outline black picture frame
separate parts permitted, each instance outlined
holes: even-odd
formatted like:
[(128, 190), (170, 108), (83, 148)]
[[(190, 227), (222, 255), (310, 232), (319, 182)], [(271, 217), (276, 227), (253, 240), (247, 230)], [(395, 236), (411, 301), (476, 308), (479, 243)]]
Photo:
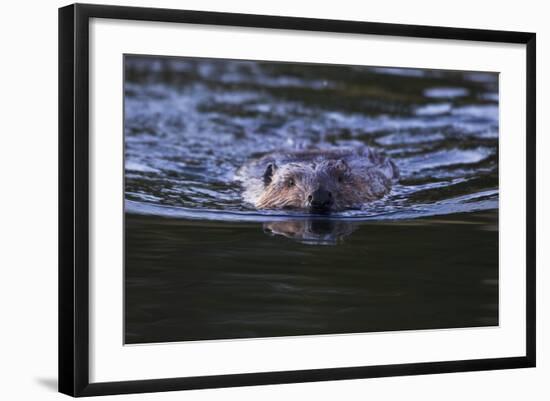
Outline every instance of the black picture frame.
[[(271, 384), (441, 373), (534, 367), (536, 362), (535, 271), (535, 234), (536, 230), (535, 201), (536, 39), (535, 33), (424, 26), (226, 13), (80, 4), (59, 8), (59, 391), (72, 396), (86, 396)], [(114, 382), (89, 383), (89, 268), (88, 264), (89, 250), (89, 134), (88, 130), (89, 90), (89, 22), (91, 18), (151, 21), (328, 32), (510, 43), (526, 44), (526, 105), (527, 184), (526, 247), (526, 356), (517, 357), (355, 367), (286, 371)]]

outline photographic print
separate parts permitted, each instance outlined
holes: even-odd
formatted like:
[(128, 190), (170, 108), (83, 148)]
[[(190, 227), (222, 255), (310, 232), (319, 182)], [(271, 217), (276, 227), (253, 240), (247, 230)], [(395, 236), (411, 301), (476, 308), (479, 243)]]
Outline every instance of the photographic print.
[(124, 58), (124, 223), (124, 344), (360, 333), (499, 326), (499, 236), (498, 228), (499, 194), (498, 146), (499, 140), (499, 76), (497, 72), (399, 68), (395, 66), (366, 66), (159, 56), (126, 54)]

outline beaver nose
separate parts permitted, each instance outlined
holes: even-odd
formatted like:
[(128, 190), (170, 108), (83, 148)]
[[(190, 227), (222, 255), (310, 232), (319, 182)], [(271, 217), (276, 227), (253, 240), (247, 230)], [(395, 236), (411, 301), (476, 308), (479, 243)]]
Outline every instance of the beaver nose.
[(309, 206), (313, 209), (325, 210), (330, 208), (333, 202), (332, 198), (332, 194), (331, 192), (321, 188), (319, 188), (308, 196), (308, 202)]

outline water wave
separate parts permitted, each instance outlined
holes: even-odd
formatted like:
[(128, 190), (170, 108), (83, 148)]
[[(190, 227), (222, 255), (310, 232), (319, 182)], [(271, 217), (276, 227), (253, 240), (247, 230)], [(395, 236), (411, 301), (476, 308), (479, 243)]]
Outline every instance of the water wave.
[(165, 59), (127, 57), (125, 91), (125, 205), (127, 213), (157, 215), (177, 218), (240, 221), (269, 221), (288, 218), (313, 218), (308, 213), (260, 211), (242, 201), (240, 185), (233, 180), (234, 172), (248, 160), (274, 150), (315, 147), (372, 146), (392, 157), (401, 171), (401, 179), (388, 197), (359, 209), (333, 214), (328, 218), (365, 220), (404, 219), (498, 208), (498, 75), (488, 73), (468, 73), (405, 69), (329, 66), (191, 59)]

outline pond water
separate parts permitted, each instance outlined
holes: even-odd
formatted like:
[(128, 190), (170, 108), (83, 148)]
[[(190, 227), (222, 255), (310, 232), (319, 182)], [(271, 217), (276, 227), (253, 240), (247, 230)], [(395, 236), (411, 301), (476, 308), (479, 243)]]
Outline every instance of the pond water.
[[(498, 74), (493, 73), (197, 59), (126, 56), (124, 95), (126, 249), (125, 266), (126, 343), (416, 329), (498, 325)], [(361, 208), (320, 217), (297, 212), (261, 211), (242, 201), (240, 185), (234, 180), (235, 171), (248, 160), (274, 150), (369, 145), (392, 157), (402, 175), (388, 196)]]

